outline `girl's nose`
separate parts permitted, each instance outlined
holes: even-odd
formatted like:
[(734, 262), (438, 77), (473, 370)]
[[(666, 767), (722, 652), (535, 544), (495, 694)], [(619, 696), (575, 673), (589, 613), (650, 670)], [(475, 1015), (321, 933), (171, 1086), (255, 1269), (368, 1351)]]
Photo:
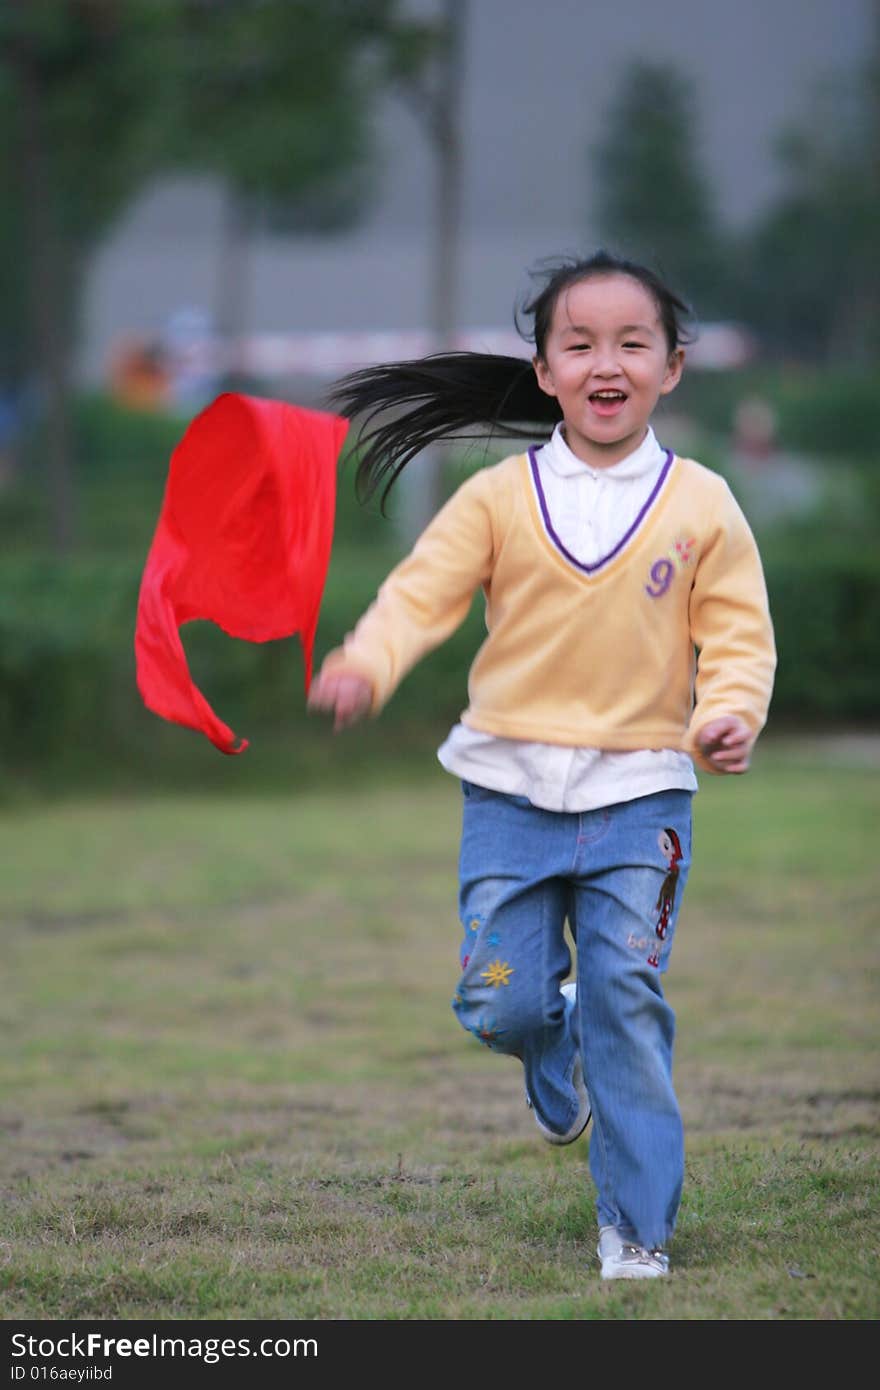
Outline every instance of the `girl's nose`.
[(619, 365), (616, 354), (612, 352), (605, 353), (597, 353), (594, 357), (592, 365), (595, 374), (601, 376), (613, 376), (619, 374)]

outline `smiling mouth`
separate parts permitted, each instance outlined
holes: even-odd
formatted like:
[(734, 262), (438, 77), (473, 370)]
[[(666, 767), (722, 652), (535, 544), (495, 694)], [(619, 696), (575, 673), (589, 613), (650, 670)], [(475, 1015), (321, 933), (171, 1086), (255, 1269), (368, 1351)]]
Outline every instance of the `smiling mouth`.
[(613, 389), (603, 389), (590, 393), (588, 398), (590, 406), (595, 416), (611, 418), (616, 416), (624, 406), (628, 398), (625, 392)]

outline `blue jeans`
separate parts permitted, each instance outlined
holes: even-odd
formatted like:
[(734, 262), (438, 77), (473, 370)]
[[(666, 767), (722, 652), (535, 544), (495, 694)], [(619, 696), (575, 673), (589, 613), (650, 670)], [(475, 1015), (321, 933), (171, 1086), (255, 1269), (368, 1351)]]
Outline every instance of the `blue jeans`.
[[(578, 1114), (571, 1070), (579, 1047), (593, 1111), (589, 1166), (596, 1186), (598, 1225), (614, 1225), (630, 1240), (649, 1248), (665, 1245), (672, 1235), (680, 1201), (684, 1164), (682, 1123), (672, 1081), (674, 1014), (663, 995), (660, 977), (668, 966), (679, 905), (690, 865), (692, 792), (668, 790), (581, 814), (540, 810), (526, 799), (463, 783), (464, 807), (460, 865), (460, 914), (463, 927), (462, 974), (452, 1005), (462, 1026), (488, 1047), (522, 1060), (527, 1092), (541, 1121), (556, 1133), (565, 1134)], [(572, 1006), (560, 992), (572, 962), (563, 927), (567, 917), (577, 950), (577, 998)]]

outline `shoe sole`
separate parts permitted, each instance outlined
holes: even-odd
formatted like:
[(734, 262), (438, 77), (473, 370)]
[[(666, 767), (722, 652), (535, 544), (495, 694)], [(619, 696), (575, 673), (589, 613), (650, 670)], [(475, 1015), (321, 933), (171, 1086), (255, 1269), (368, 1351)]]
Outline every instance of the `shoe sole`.
[[(536, 1124), (545, 1141), (556, 1146), (565, 1146), (574, 1142), (583, 1134), (590, 1122), (592, 1114), (588, 1099), (586, 1117), (575, 1121), (575, 1126), (564, 1135), (558, 1135), (548, 1129), (538, 1118), (537, 1114), (534, 1115)], [(586, 1094), (586, 1089), (583, 1082), (582, 1066), (579, 1059), (575, 1062), (578, 1069), (580, 1083)], [(527, 1104), (532, 1108), (531, 1100), (527, 1097)]]
[(576, 1141), (585, 1131), (589, 1124), (591, 1117), (591, 1111), (579, 1129), (563, 1136), (557, 1135), (545, 1127), (536, 1119), (536, 1125), (545, 1141), (556, 1146), (566, 1146)]

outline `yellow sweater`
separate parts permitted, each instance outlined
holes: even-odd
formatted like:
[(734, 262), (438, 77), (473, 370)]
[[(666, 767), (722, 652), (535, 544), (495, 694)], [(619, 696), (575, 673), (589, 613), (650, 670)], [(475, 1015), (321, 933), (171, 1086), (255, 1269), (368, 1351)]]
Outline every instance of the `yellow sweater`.
[(509, 738), (610, 749), (682, 748), (711, 770), (695, 746), (695, 733), (716, 716), (738, 714), (756, 735), (766, 720), (776, 661), (772, 627), (760, 558), (749, 526), (723, 478), (694, 461), (670, 456), (650, 499), (621, 543), (594, 566), (582, 565), (555, 537), (532, 454), (513, 456), (478, 472), (460, 487), (423, 533), (410, 555), (391, 572), (374, 602), (341, 647), (327, 655), (324, 671), (344, 669), (364, 676), (371, 682), (376, 715), (415, 662), (447, 638), (464, 620), (477, 586), (484, 588), (488, 634), (471, 666), (464, 722), (476, 729)]

